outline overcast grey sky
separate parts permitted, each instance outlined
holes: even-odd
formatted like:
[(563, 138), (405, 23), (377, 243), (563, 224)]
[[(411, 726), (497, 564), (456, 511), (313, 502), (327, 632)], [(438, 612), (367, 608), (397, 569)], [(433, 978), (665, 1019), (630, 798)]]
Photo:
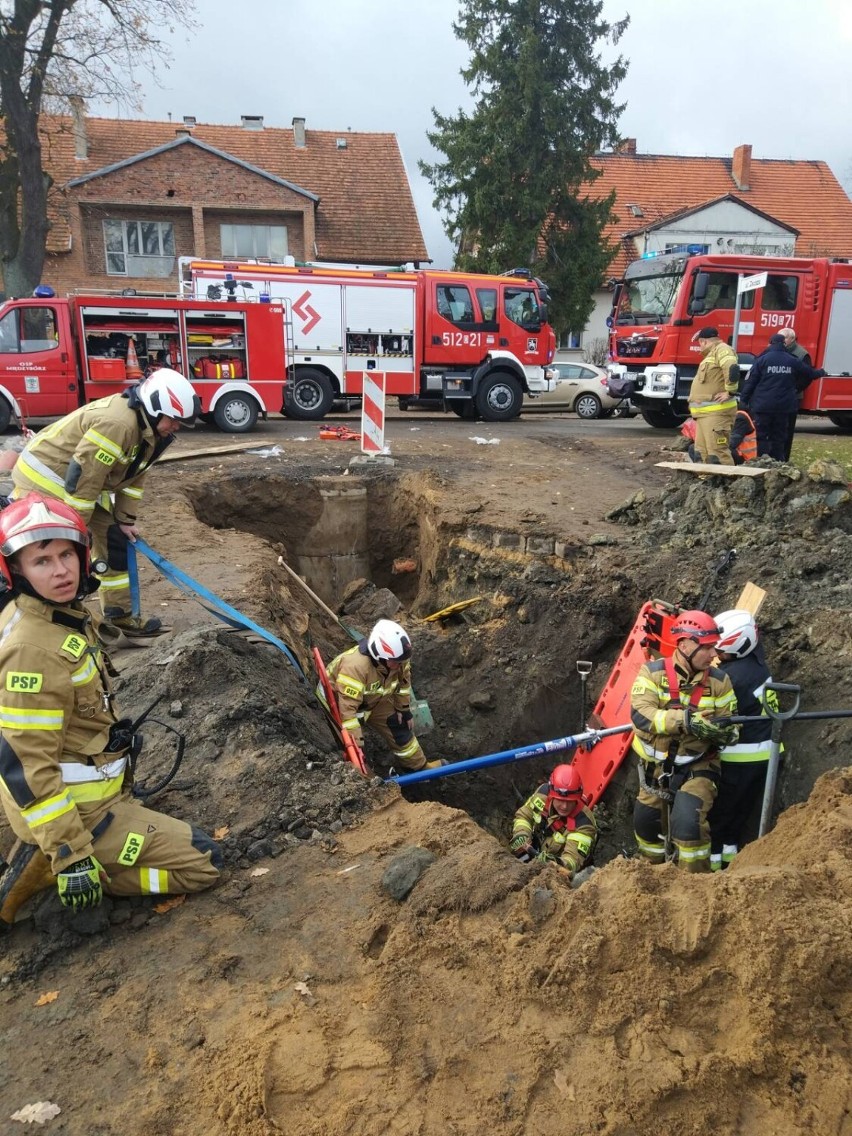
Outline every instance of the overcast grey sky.
[[(146, 77), (141, 117), (156, 119), (194, 114), (200, 122), (238, 124), (242, 114), (262, 115), (269, 126), (289, 126), (293, 116), (306, 117), (308, 129), (387, 131), (396, 133), (406, 162), (427, 246), (438, 267), (449, 267), (452, 252), (431, 203), (431, 188), (418, 173), (418, 158), (434, 158), (425, 135), (432, 125), (431, 106), (450, 114), (470, 100), (458, 70), (467, 62), (467, 50), (452, 34), (459, 0), (197, 0), (199, 28), (191, 36), (181, 29), (169, 38), (175, 59), (155, 80)], [(619, 47), (631, 64), (620, 97), (627, 105), (620, 123), (623, 136), (637, 137), (639, 152), (726, 156), (740, 143), (752, 143), (754, 158), (824, 159), (848, 190), (852, 177), (852, 133), (849, 128), (849, 61), (852, 56), (852, 0), (716, 0), (709, 6), (681, 0), (605, 0), (605, 15), (614, 20), (629, 12), (632, 22)], [(117, 114), (115, 106), (92, 107), (90, 113)]]

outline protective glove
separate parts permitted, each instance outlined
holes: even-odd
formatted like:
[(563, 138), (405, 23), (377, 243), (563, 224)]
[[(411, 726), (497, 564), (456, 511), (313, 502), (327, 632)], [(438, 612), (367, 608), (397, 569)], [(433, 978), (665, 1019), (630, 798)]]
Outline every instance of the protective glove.
[(704, 718), (701, 714), (692, 713), (685, 724), (689, 733), (700, 740), (715, 748), (721, 748), (735, 743), (739, 735), (738, 727), (734, 724), (724, 725), (713, 723)]
[(393, 737), (395, 744), (399, 746), (405, 746), (412, 740), (413, 734), (411, 727), (412, 715), (406, 712), (393, 712), (386, 720), (389, 729)]
[(103, 888), (100, 874), (106, 875), (102, 866), (95, 857), (87, 857), (68, 866), (57, 875), (59, 897), (63, 906), (78, 910), (98, 905), (103, 897)]
[(515, 856), (520, 857), (528, 856), (532, 851), (532, 846), (528, 841), (527, 837), (523, 835), (519, 835), (512, 838), (510, 845), (510, 849)]

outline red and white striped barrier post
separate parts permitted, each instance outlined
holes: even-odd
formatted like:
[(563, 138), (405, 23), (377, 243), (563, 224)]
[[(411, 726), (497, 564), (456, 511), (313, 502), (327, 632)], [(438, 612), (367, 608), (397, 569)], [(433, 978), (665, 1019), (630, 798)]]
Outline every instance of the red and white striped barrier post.
[(384, 372), (369, 371), (364, 373), (363, 386), (361, 430), (361, 449), (364, 454), (371, 455), (385, 452), (384, 434), (385, 426), (385, 383), (386, 377)]

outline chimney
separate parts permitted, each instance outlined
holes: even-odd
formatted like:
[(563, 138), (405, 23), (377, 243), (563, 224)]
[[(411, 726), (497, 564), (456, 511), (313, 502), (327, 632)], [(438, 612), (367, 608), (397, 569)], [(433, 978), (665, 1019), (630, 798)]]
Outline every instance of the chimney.
[(249, 130), (262, 130), (264, 125), (263, 116), (253, 115), (243, 115), (241, 118), (241, 123), (243, 128)]
[(86, 160), (88, 156), (88, 147), (85, 120), (85, 106), (84, 99), (79, 95), (71, 95), (69, 99), (71, 110), (75, 148), (75, 158), (79, 160)]
[(620, 141), (615, 152), (619, 154), (632, 155), (636, 156), (637, 148), (637, 142), (636, 138), (625, 138)]
[(187, 137), (191, 137), (191, 131), (188, 127), (184, 125), (180, 125), (175, 128), (175, 134), (177, 138)]
[(305, 117), (294, 117), (292, 120), (295, 148), (305, 148), (306, 144), (305, 127)]
[(732, 164), (732, 177), (738, 188), (743, 191), (748, 191), (750, 187), (750, 173), (752, 146), (747, 144), (743, 144), (734, 149)]

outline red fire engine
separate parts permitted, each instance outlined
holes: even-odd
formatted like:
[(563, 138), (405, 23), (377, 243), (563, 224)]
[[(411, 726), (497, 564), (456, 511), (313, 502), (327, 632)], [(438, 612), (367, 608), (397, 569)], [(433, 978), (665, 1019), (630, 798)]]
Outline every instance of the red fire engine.
[(547, 290), (542, 283), (521, 270), (499, 276), (396, 269), (386, 270), (200, 261), (183, 258), (180, 275), (185, 292), (202, 301), (252, 295), (260, 301), (280, 302), (285, 309), (289, 371), (284, 412), (297, 419), (321, 419), (336, 400), (360, 401), (365, 373), (384, 372), (387, 395), (397, 396), (403, 409), (418, 403), (447, 407), (462, 417), (502, 421), (518, 416), (525, 393), (536, 395), (551, 390), (558, 376), (548, 368), (555, 351), (555, 335), (547, 320)]
[[(60, 416), (91, 400), (120, 392), (150, 369), (169, 365), (190, 377), (199, 395), (203, 413), (225, 432), (240, 433), (252, 430), (259, 414), (266, 416), (268, 407), (277, 412), (282, 404), (286, 373), (283, 310), (282, 304), (196, 302), (186, 299), (83, 295), (63, 299), (50, 295), (37, 295), (32, 298), (8, 301), (0, 307), (0, 429), (5, 429), (13, 415), (20, 420)], [(41, 287), (36, 293), (52, 291)]]
[[(795, 328), (798, 343), (810, 354), (814, 366), (827, 369), (829, 376), (811, 383), (804, 394), (803, 411), (824, 414), (845, 431), (852, 428), (852, 262), (836, 260), (742, 256), (688, 255), (681, 253), (644, 258), (630, 264), (614, 295), (610, 326), (610, 372), (633, 380), (631, 398), (649, 424), (658, 427), (674, 426), (688, 414), (688, 389), (702, 357), (694, 335), (703, 325), (716, 327), (721, 338), (735, 345), (744, 374), (757, 356), (767, 348), (770, 336), (785, 327)], [(754, 276), (760, 279), (760, 286), (742, 292), (741, 279)], [(741, 293), (738, 327), (734, 328), (738, 289)]]

